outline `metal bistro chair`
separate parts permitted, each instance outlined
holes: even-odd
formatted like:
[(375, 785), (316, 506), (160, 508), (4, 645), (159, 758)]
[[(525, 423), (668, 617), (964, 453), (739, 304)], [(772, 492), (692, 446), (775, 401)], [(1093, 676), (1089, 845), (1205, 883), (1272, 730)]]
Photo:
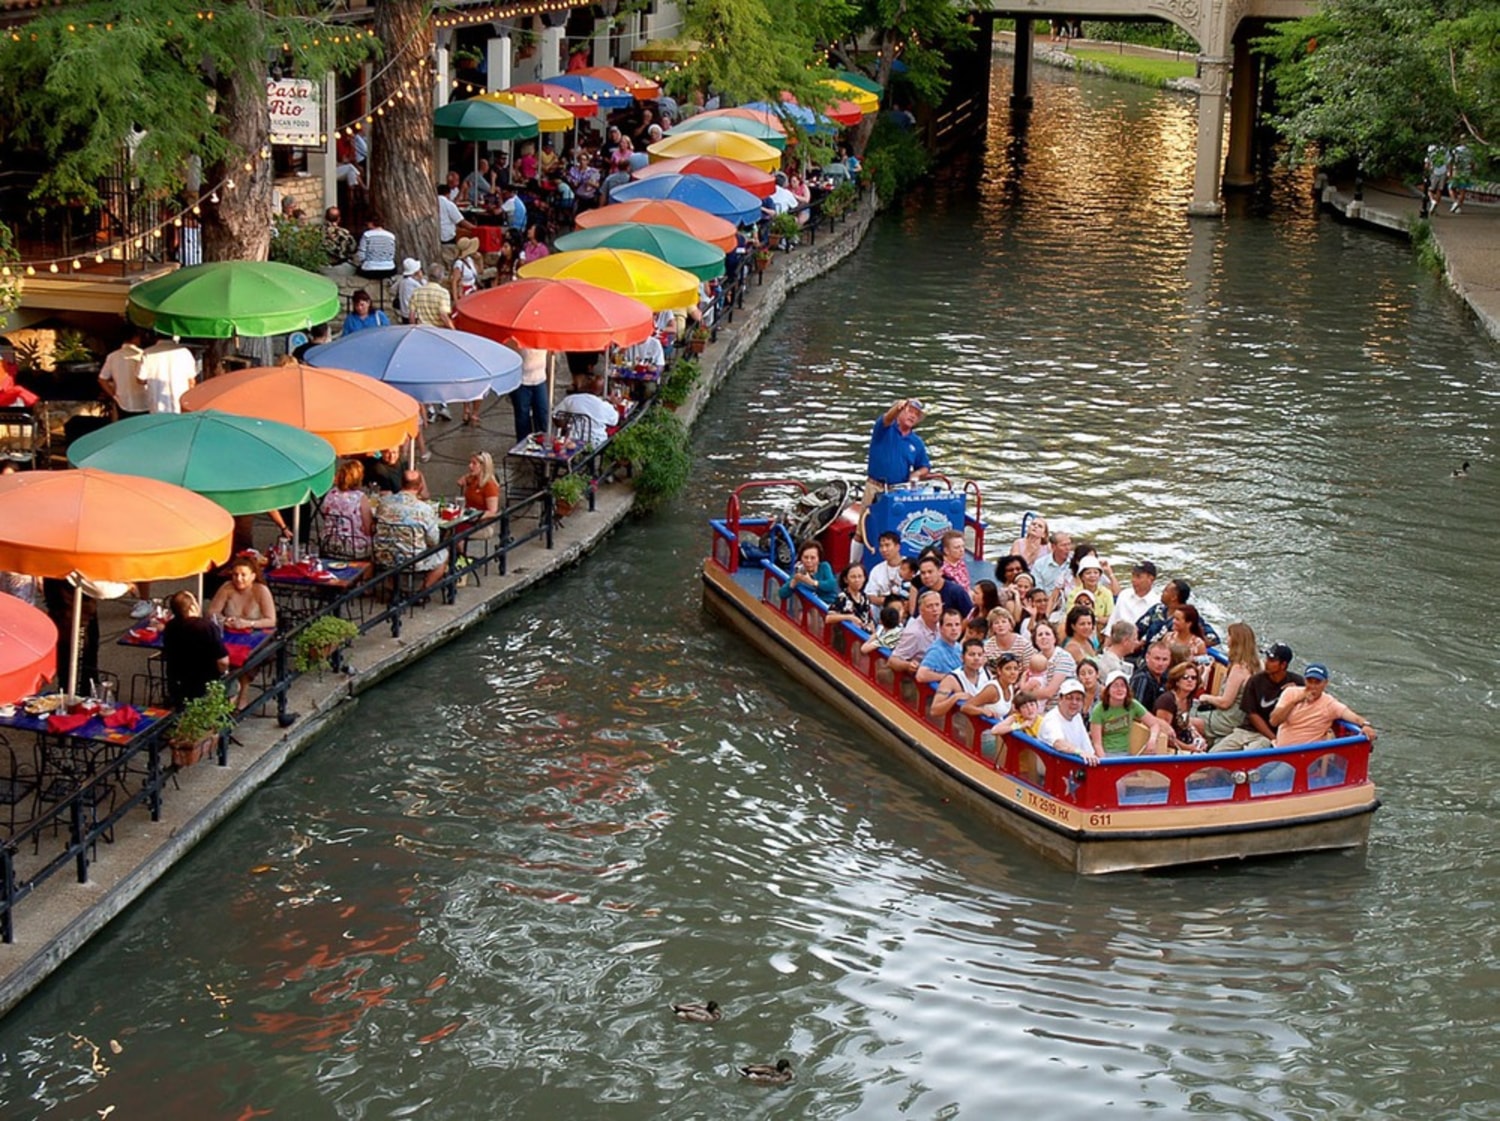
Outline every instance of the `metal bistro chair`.
[(8, 820), (8, 835), (14, 835), (18, 818), (17, 811), (20, 804), (34, 797), (38, 786), (36, 773), (23, 770), (13, 747), (4, 736), (0, 736), (0, 748), (8, 758), (9, 768), (0, 778), (0, 805), (6, 809)]
[(0, 408), (0, 461), (29, 466), (34, 469), (38, 466), (38, 456), (47, 443), (36, 415), (32, 410), (24, 408)]
[[(414, 524), (381, 522), (377, 520), (374, 535), (373, 555), (377, 568), (391, 570), (424, 552), (429, 548), (423, 528)], [(392, 593), (410, 599), (421, 590), (426, 574), (408, 565), (391, 576)], [(425, 606), (425, 599), (412, 602), (414, 606)]]

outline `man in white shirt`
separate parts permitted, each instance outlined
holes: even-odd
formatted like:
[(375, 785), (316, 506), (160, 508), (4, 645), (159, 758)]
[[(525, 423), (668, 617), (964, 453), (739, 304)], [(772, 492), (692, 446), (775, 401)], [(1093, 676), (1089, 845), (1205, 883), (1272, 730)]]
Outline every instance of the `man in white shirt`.
[(144, 353), (139, 344), (143, 332), (132, 327), (121, 346), (106, 356), (97, 380), (117, 406), (118, 419), (150, 412), (150, 404), (146, 389), (139, 378), (141, 361)]
[(788, 179), (784, 172), (777, 172), (775, 176), (775, 187), (762, 209), (762, 214), (767, 216), (789, 212), (797, 208), (799, 202), (796, 196), (787, 187)]
[(621, 365), (633, 367), (640, 365), (650, 366), (656, 375), (660, 375), (665, 364), (665, 354), (660, 340), (653, 334), (641, 342), (626, 348), (621, 352), (619, 361)]
[(1057, 707), (1047, 713), (1044, 718), (1037, 738), (1060, 752), (1079, 755), (1087, 765), (1097, 764), (1098, 760), (1082, 717), (1084, 686), (1076, 679), (1069, 679), (1060, 687)]
[(397, 285), (395, 304), (403, 320), (409, 319), (410, 298), (425, 282), (420, 262), (414, 258), (408, 257), (403, 260), (401, 278)]
[(555, 411), (559, 414), (568, 414), (571, 425), (568, 435), (586, 446), (598, 447), (608, 440), (610, 428), (620, 424), (619, 410), (602, 396), (603, 379), (592, 374), (579, 374), (573, 378), (573, 391), (558, 402)]
[(439, 238), (441, 243), (446, 245), (455, 243), (458, 235), (471, 236), (476, 228), (466, 220), (456, 204), (448, 197), (446, 184), (439, 184), (437, 188)]
[(197, 380), (197, 365), (190, 351), (169, 339), (163, 338), (143, 352), (139, 364), (138, 380), (143, 388), (148, 411), (152, 413), (181, 413), (180, 398)]
[(886, 531), (880, 535), (877, 544), (882, 560), (870, 569), (866, 584), (866, 595), (875, 605), (883, 604), (887, 596), (894, 594), (904, 595), (909, 589), (900, 572), (901, 551), (899, 535), (893, 531)]
[(1160, 601), (1161, 597), (1154, 586), (1159, 571), (1151, 561), (1143, 561), (1133, 565), (1130, 588), (1120, 592), (1115, 602), (1115, 609), (1110, 621), (1112, 631), (1115, 624), (1125, 621), (1134, 626), (1142, 616)]

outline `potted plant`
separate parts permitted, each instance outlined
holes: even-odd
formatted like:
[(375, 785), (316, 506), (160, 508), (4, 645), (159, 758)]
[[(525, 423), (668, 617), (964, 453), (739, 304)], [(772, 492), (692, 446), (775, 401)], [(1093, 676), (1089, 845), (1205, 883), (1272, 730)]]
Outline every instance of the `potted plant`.
[(791, 243), (797, 238), (800, 228), (797, 218), (794, 214), (788, 213), (776, 214), (771, 220), (770, 227), (770, 242), (773, 249), (779, 243), (785, 244), (789, 249)]
[(58, 333), (53, 348), (53, 361), (54, 377), (62, 399), (88, 400), (98, 395), (97, 377), (101, 367), (100, 361), (87, 344), (82, 333), (76, 330), (63, 330)]
[(180, 769), (190, 766), (206, 757), (217, 742), (220, 735), (234, 726), (237, 713), (234, 702), (230, 699), (222, 681), (214, 681), (208, 685), (203, 695), (187, 702), (183, 707), (166, 741), (172, 752), (173, 765)]
[(518, 29), (512, 33), (511, 37), (515, 46), (517, 59), (522, 60), (532, 57), (537, 51), (538, 37), (536, 33), (528, 29)]
[(359, 633), (358, 627), (353, 623), (336, 615), (326, 614), (315, 619), (304, 627), (296, 636), (294, 652), (294, 669), (300, 673), (306, 673), (316, 669), (320, 674), (331, 667), (333, 658), (337, 651), (350, 643)]
[(472, 47), (458, 47), (453, 53), (453, 61), (457, 70), (462, 71), (476, 70), (480, 66), (482, 59), (480, 52)]
[(688, 349), (692, 355), (702, 355), (711, 337), (711, 331), (705, 326), (700, 325), (691, 329), (688, 335)]
[(697, 359), (684, 357), (677, 360), (663, 382), (659, 394), (662, 402), (666, 407), (674, 409), (685, 403), (693, 387), (701, 377), (701, 364)]
[(757, 273), (763, 273), (770, 264), (773, 258), (772, 252), (770, 248), (762, 245), (755, 250), (753, 258), (753, 265)]
[(640, 509), (648, 510), (681, 491), (688, 481), (691, 467), (686, 427), (676, 414), (663, 409), (651, 409), (637, 422), (619, 433), (610, 444), (617, 462), (629, 465)]
[(557, 518), (566, 517), (584, 501), (587, 491), (587, 483), (581, 475), (567, 474), (555, 479), (550, 488)]

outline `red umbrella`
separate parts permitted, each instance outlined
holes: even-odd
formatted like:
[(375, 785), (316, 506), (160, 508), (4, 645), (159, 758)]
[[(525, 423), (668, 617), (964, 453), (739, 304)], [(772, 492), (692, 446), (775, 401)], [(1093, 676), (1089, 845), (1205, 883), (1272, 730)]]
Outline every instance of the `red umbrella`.
[(627, 68), (607, 66), (587, 67), (573, 73), (595, 78), (608, 83), (623, 91), (630, 93), (636, 100), (654, 100), (660, 96), (660, 87), (657, 83), (633, 70)]
[(748, 191), (758, 198), (768, 197), (774, 189), (775, 183), (773, 175), (743, 161), (713, 156), (685, 156), (656, 162), (634, 172), (632, 178), (642, 179), (665, 174), (682, 174), (697, 175), (730, 183)]
[(55, 673), (58, 636), (57, 628), (48, 615), (12, 596), (0, 594), (0, 704), (10, 704), (37, 691)]
[[(845, 100), (835, 100), (826, 106), (816, 110), (831, 120), (848, 127), (858, 126), (863, 118), (863, 112), (856, 103)], [(794, 95), (784, 91), (781, 96), (783, 101), (793, 104), (798, 104)]]
[(525, 347), (555, 351), (600, 351), (612, 344), (624, 346), (644, 341), (654, 330), (654, 313), (643, 302), (578, 280), (524, 279), (490, 289), (480, 290), (460, 300), (455, 309), (454, 324), (459, 328), (503, 343), (512, 338)]
[(568, 88), (543, 81), (511, 86), (507, 92), (527, 94), (543, 98), (571, 113), (575, 118), (586, 118), (596, 116), (598, 112), (598, 102)]

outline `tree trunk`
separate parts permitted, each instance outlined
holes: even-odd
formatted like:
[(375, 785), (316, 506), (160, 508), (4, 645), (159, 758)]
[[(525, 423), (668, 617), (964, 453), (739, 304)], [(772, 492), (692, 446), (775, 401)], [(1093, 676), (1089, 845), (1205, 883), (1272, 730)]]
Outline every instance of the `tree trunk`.
[(415, 257), (426, 267), (439, 256), (436, 188), (433, 163), (432, 70), (420, 70), (403, 98), (389, 100), (407, 78), (415, 60), (433, 57), (433, 39), (428, 0), (377, 0), (375, 11), (376, 35), (384, 45), (387, 61), (401, 53), (399, 64), (386, 65), (373, 87), (374, 104), (386, 107), (370, 138), (370, 188), (373, 207), (395, 236), (400, 257)]
[[(257, 45), (248, 45), (230, 75), (219, 74), (214, 83), (217, 114), (222, 121), (232, 150), (225, 160), (204, 170), (204, 188), (225, 180), (233, 181), (234, 187), (220, 186), (217, 205), (209, 198), (202, 199), (202, 244), (204, 261), (250, 260), (262, 261), (268, 258), (273, 204), (273, 162), (261, 152), (269, 152), (269, 116), (266, 93), (267, 72), (264, 51)], [(253, 170), (246, 173), (245, 164), (252, 164)]]

